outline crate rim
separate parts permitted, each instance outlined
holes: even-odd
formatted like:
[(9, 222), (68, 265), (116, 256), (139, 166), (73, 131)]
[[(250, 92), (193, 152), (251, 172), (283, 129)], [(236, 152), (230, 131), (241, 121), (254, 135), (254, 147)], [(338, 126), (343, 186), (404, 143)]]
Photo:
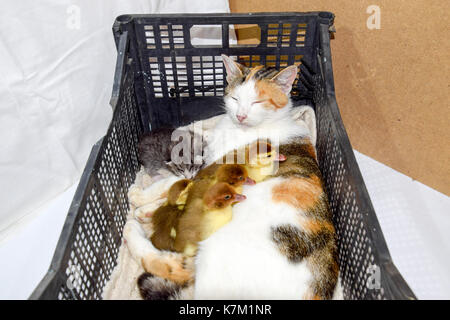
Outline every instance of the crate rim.
[[(197, 13), (175, 14), (122, 14), (116, 17), (115, 23), (128, 23), (135, 19), (148, 18), (160, 18), (179, 19), (181, 15), (184, 18), (196, 19), (197, 18), (201, 19), (210, 18), (250, 18), (255, 17), (255, 19), (259, 17), (268, 17), (273, 18), (274, 14), (281, 17), (317, 17), (318, 19), (322, 19), (327, 21), (331, 24), (333, 24), (335, 16), (334, 13), (327, 11), (316, 11), (300, 12), (294, 11), (292, 12), (286, 11), (282, 12), (262, 12), (240, 13)], [(208, 24), (207, 20), (204, 24)]]

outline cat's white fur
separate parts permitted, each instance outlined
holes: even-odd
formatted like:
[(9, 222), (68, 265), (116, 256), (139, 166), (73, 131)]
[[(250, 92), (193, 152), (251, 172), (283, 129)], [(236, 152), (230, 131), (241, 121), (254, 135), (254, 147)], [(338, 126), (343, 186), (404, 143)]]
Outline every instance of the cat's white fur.
[(196, 260), (195, 293), (195, 299), (300, 299), (307, 293), (308, 284), (312, 277), (311, 273), (306, 266), (306, 262), (290, 263), (287, 258), (279, 252), (270, 235), (271, 228), (284, 224), (298, 225), (299, 217), (298, 210), (282, 203), (274, 203), (270, 201), (272, 187), (283, 182), (283, 178), (273, 178), (253, 186), (245, 186), (244, 190), (247, 200), (235, 205), (233, 209), (233, 220), (200, 244)]
[[(294, 119), (293, 114), (292, 102), (289, 100), (288, 104), (282, 108), (276, 109), (268, 109), (264, 107), (259, 103), (253, 103), (258, 100), (255, 88), (255, 82), (250, 80), (234, 90), (233, 96), (237, 101), (230, 96), (225, 96), (225, 107), (228, 115), (218, 121), (217, 125), (206, 134), (207, 145), (205, 151), (205, 160), (206, 164), (210, 164), (221, 157), (228, 152), (250, 143), (259, 138), (265, 138), (270, 139), (273, 144), (286, 143), (291, 139), (295, 137), (304, 136), (310, 137), (310, 132), (308, 127), (299, 125)], [(246, 115), (247, 117), (241, 124), (237, 119), (237, 115)], [(310, 107), (305, 106), (313, 115), (315, 114)]]

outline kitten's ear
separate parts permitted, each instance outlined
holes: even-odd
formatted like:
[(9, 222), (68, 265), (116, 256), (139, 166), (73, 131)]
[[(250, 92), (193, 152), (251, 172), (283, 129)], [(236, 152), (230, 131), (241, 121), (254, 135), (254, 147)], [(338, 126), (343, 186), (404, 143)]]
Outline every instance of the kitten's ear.
[(296, 65), (291, 65), (277, 73), (271, 80), (281, 87), (282, 90), (286, 95), (289, 94), (292, 88), (293, 82), (295, 81), (298, 71), (298, 69)]
[(223, 61), (226, 71), (226, 78), (228, 83), (232, 82), (236, 77), (243, 77), (244, 73), (244, 72), (247, 68), (243, 65), (235, 61), (229, 57), (223, 54), (221, 55), (223, 60)]

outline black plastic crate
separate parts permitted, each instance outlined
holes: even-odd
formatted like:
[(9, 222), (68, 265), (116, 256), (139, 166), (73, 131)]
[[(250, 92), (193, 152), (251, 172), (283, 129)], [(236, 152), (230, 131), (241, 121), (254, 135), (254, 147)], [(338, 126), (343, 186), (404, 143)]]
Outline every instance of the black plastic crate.
[[(224, 112), (219, 106), (225, 83), (225, 71), (220, 57), (222, 53), (235, 57), (248, 66), (263, 64), (283, 67), (300, 61), (304, 61), (301, 77), (293, 87), (292, 95), (296, 105), (309, 104), (315, 106), (318, 132), (317, 147), (319, 163), (324, 177), (338, 236), (339, 260), (345, 299), (415, 299), (414, 295), (393, 264), (341, 119), (335, 96), (330, 47), (330, 30), (332, 30), (334, 15), (328, 12), (306, 13), (204, 14), (174, 15), (126, 15), (117, 17), (113, 29), (118, 51), (118, 56), (111, 104), (114, 109), (113, 119), (104, 138), (94, 145), (67, 217), (50, 269), (30, 298), (35, 299), (99, 299), (115, 265), (128, 208), (127, 191), (139, 169), (136, 149), (139, 137), (142, 133), (164, 125), (182, 125)], [(189, 30), (196, 25), (213, 25), (222, 30), (222, 45), (193, 47)], [(229, 28), (238, 24), (254, 25), (260, 32), (260, 44), (256, 46), (230, 45)], [(372, 281), (379, 276), (379, 283)]]

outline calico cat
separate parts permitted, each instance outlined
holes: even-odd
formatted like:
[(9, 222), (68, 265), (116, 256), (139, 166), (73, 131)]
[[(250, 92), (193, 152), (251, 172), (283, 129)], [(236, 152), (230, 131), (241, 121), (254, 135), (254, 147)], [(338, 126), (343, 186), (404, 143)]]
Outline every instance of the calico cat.
[[(305, 134), (290, 116), (291, 105), (289, 94), (297, 73), (297, 67), (291, 66), (279, 72), (270, 68), (260, 66), (249, 69), (224, 56), (228, 84), (225, 99), (228, 114), (215, 129), (233, 128), (233, 137), (225, 148), (232, 147), (232, 142), (245, 143), (255, 131), (259, 138), (268, 137), (279, 143), (280, 152), (287, 156), (287, 160), (281, 164), (273, 178), (256, 185), (253, 189), (246, 190), (247, 201), (234, 207), (233, 212), (235, 218), (225, 227), (200, 244), (200, 249), (196, 259), (196, 274), (195, 297), (199, 299), (331, 299), (336, 286), (339, 270), (337, 260), (336, 237), (331, 215), (318, 166), (312, 135)], [(208, 143), (207, 158), (223, 149), (213, 141), (221, 139), (215, 134)]]
[[(224, 99), (227, 113), (209, 133), (205, 154), (207, 163), (212, 162), (231, 150), (260, 138), (268, 138), (274, 143), (279, 145), (280, 151), (288, 157), (273, 178), (268, 179), (245, 191), (248, 200), (233, 207), (233, 220), (199, 245), (200, 249), (196, 257), (195, 286), (195, 298), (202, 299), (220, 298), (253, 299), (330, 299), (335, 289), (338, 273), (335, 233), (315, 154), (315, 121), (312, 109), (307, 107), (302, 109), (303, 126), (292, 118), (292, 103), (289, 98), (289, 93), (297, 74), (297, 66), (291, 66), (281, 71), (260, 66), (250, 69), (223, 55), (228, 85)], [(148, 294), (153, 289), (149, 285), (140, 289)], [(153, 281), (141, 281), (148, 284)]]

